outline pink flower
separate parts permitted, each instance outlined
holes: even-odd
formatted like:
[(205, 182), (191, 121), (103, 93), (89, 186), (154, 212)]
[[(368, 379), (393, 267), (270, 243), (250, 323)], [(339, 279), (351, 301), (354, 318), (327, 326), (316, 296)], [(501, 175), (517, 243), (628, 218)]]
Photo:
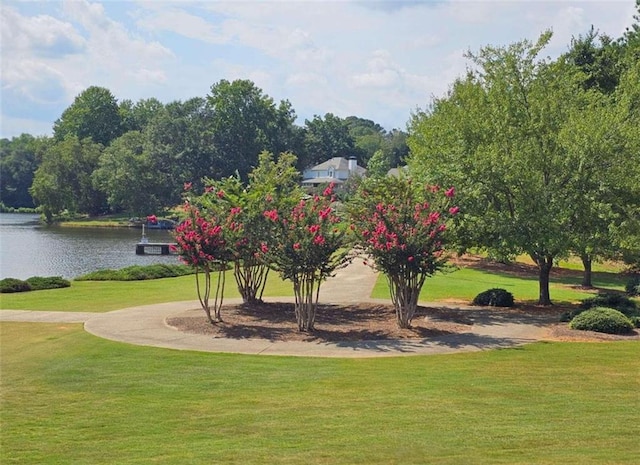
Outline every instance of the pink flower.
[(187, 191), (191, 190), (192, 186), (192, 182), (185, 182), (184, 185), (184, 190)]
[(205, 187), (205, 193), (209, 193), (213, 191), (213, 186), (209, 186)]
[(312, 234), (314, 234), (320, 230), (320, 226), (316, 224), (308, 227), (309, 232)]
[(220, 190), (215, 194), (219, 197), (217, 198), (223, 198), (225, 194), (226, 193), (222, 190)]
[(299, 242), (297, 242), (293, 244), (293, 249), (296, 250), (300, 250), (301, 246)]
[(271, 194), (267, 194), (267, 197), (266, 195), (265, 199), (267, 202), (272, 202), (273, 200), (273, 198)]
[(242, 210), (241, 207), (232, 207), (230, 211), (231, 214), (234, 215), (239, 214), (241, 211)]
[(265, 217), (273, 221), (278, 221), (278, 214), (277, 210), (273, 209), (274, 210), (268, 210), (263, 213)]
[(327, 197), (331, 196), (333, 191), (334, 183), (330, 183), (328, 187), (323, 191), (323, 196)]
[(267, 247), (266, 243), (262, 242), (261, 245), (261, 249), (262, 253), (267, 253), (268, 251), (268, 245)]
[(449, 198), (452, 198), (455, 194), (455, 189), (456, 188), (452, 187), (445, 191), (445, 196)]
[(410, 256), (406, 259), (410, 262), (412, 262), (414, 259), (414, 257), (412, 256)]
[(314, 239), (313, 243), (316, 245), (323, 245), (325, 242), (325, 238), (321, 235), (317, 235)]
[(459, 212), (459, 208), (458, 206), (454, 206), (449, 209), (449, 213), (452, 215), (454, 215), (458, 213)]

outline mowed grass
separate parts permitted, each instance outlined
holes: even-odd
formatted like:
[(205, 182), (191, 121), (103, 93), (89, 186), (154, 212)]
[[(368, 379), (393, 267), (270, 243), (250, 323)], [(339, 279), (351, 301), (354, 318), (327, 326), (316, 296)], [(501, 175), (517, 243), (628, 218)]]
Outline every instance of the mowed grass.
[[(527, 276), (518, 276), (504, 272), (492, 272), (480, 269), (470, 268), (461, 268), (451, 272), (441, 272), (427, 279), (420, 295), (420, 301), (441, 301), (450, 299), (461, 300), (471, 302), (477, 294), (491, 288), (502, 288), (512, 293), (517, 301), (537, 301), (539, 294), (538, 277), (534, 274)], [(593, 296), (595, 291), (588, 292), (570, 287), (577, 286), (581, 283), (581, 278), (576, 275), (552, 276), (550, 287), (551, 300), (557, 303), (572, 303)], [(616, 290), (620, 291), (624, 290), (625, 278), (614, 272), (593, 272), (593, 284), (598, 289)], [(372, 294), (376, 298), (389, 298), (389, 290), (387, 281), (384, 276), (379, 276)]]
[(636, 342), (596, 343), (538, 343), (514, 349), (447, 355), (367, 359), (329, 359), (209, 354), (132, 346), (100, 339), (83, 332), (81, 325), (1, 323), (2, 444), (0, 462), (4, 464), (201, 464), (222, 463), (253, 464), (559, 464), (639, 463), (637, 403), (640, 384), (640, 345)]
[[(136, 281), (72, 281), (70, 288), (18, 293), (0, 294), (0, 309), (102, 312), (134, 306), (174, 301), (197, 300), (195, 275), (183, 276), (183, 277)], [(270, 272), (264, 296), (283, 296), (294, 295), (290, 282), (283, 282), (276, 273)], [(224, 297), (240, 297), (232, 273), (228, 271), (225, 282)], [(214, 286), (217, 281), (213, 279)]]

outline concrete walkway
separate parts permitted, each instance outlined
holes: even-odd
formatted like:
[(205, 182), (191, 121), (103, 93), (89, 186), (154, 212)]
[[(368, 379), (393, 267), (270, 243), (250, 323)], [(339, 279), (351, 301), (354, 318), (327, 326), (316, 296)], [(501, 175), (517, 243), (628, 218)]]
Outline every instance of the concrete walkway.
[[(201, 311), (199, 302), (195, 300), (133, 307), (104, 313), (0, 310), (0, 321), (21, 321), (47, 323), (83, 323), (87, 332), (106, 339), (133, 344), (182, 350), (270, 355), (328, 357), (369, 357), (436, 354), (504, 348), (541, 340), (546, 332), (545, 326), (551, 322), (544, 318), (513, 316), (506, 318), (489, 310), (475, 310), (469, 333), (445, 335), (426, 339), (338, 342), (287, 342), (258, 339), (231, 339), (185, 333), (168, 326), (165, 322), (167, 318), (193, 310)], [(360, 260), (357, 260), (321, 286), (320, 303), (335, 303), (388, 302), (368, 298), (378, 276)], [(291, 301), (292, 297), (264, 299), (267, 301)], [(241, 299), (224, 299), (227, 304), (239, 303)], [(433, 305), (442, 307), (441, 302)]]

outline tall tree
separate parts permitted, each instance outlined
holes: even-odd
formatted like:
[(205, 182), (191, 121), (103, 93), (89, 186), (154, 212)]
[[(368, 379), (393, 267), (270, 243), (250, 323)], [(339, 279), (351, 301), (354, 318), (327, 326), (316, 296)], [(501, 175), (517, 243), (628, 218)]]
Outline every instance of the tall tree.
[(349, 158), (358, 154), (355, 145), (355, 140), (349, 131), (349, 127), (344, 120), (328, 112), (323, 118), (317, 115), (311, 120), (305, 120), (305, 141), (304, 156), (300, 157), (298, 167), (304, 169), (334, 157), (340, 157)]
[(33, 199), (29, 193), (29, 189), (33, 183), (34, 174), (40, 163), (42, 152), (50, 141), (48, 138), (36, 138), (28, 134), (23, 134), (18, 137), (0, 140), (0, 200), (5, 206), (15, 208), (25, 207), (30, 208), (34, 207)]
[(123, 133), (121, 114), (116, 99), (108, 89), (101, 87), (91, 86), (79, 94), (71, 105), (63, 112), (61, 116), (54, 124), (53, 130), (55, 139), (60, 142), (71, 134), (81, 140), (90, 137), (94, 142), (107, 146), (113, 140)]
[(137, 131), (129, 131), (114, 141), (104, 152), (100, 158), (99, 165), (92, 175), (93, 182), (97, 188), (106, 193), (110, 208), (114, 211), (125, 211), (131, 215), (142, 216), (156, 213), (166, 207), (167, 199), (162, 195), (166, 190), (165, 182), (167, 177), (159, 176), (155, 168), (154, 161), (146, 147), (146, 140), (144, 135)]
[(560, 139), (561, 133), (578, 109), (588, 104), (587, 93), (582, 86), (583, 76), (561, 59), (554, 62), (537, 57), (552, 35), (548, 31), (534, 44), (524, 41), (503, 48), (485, 47), (477, 55), (469, 54), (477, 69), (456, 81), (447, 97), (436, 100), (428, 110), (413, 117), (409, 144), (412, 150), (411, 166), (426, 179), (460, 187), (460, 209), (467, 214), (461, 224), (464, 235), (475, 243), (502, 254), (527, 253), (538, 267), (539, 287), (539, 304), (551, 305), (549, 289), (550, 273), (555, 260), (569, 252), (571, 245), (572, 200), (579, 181), (606, 167), (608, 162), (593, 160), (583, 151), (568, 151)]
[(103, 213), (107, 208), (106, 196), (93, 186), (91, 177), (93, 172), (97, 167), (103, 149), (101, 145), (95, 143), (89, 138), (80, 141), (76, 136), (69, 136), (62, 141), (53, 144), (44, 152), (42, 162), (36, 172), (30, 192), (36, 203), (42, 207), (46, 220), (51, 223), (55, 215), (65, 210), (71, 213), (85, 213), (94, 214)]
[(277, 107), (272, 98), (266, 95), (250, 80), (236, 80), (232, 82), (222, 80), (212, 86), (207, 100), (213, 111), (211, 119), (214, 148), (220, 156), (220, 168), (223, 175), (229, 175), (237, 171), (244, 179), (253, 166), (257, 166), (259, 153), (265, 150), (272, 153), (279, 153), (294, 149), (290, 144), (294, 143), (295, 137), (292, 126), (295, 115), (290, 105), (285, 100)]

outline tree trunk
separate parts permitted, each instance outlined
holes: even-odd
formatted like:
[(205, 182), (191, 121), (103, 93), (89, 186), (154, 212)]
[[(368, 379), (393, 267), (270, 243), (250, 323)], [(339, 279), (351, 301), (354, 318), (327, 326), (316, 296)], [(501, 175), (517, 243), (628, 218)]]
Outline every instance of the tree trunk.
[(539, 268), (539, 299), (538, 303), (545, 306), (552, 305), (549, 289), (550, 277), (550, 273), (553, 266), (553, 256), (545, 256), (534, 258)]
[(248, 263), (245, 261), (236, 260), (234, 264), (234, 277), (236, 281), (237, 287), (244, 303), (257, 303), (262, 302), (262, 297), (268, 274), (269, 268), (262, 264)]
[(415, 274), (411, 274), (408, 276), (401, 275), (395, 276), (388, 276), (388, 280), (391, 293), (391, 298), (395, 309), (396, 317), (396, 321), (400, 329), (404, 329), (411, 328), (411, 321), (416, 312), (419, 295), (426, 276)]
[(312, 332), (314, 329), (316, 313), (321, 281), (312, 273), (303, 273), (294, 280), (295, 311), (299, 332)]
[(583, 253), (581, 256), (582, 263), (584, 268), (582, 282), (582, 287), (587, 288), (593, 288), (592, 281), (592, 260), (590, 255)]

